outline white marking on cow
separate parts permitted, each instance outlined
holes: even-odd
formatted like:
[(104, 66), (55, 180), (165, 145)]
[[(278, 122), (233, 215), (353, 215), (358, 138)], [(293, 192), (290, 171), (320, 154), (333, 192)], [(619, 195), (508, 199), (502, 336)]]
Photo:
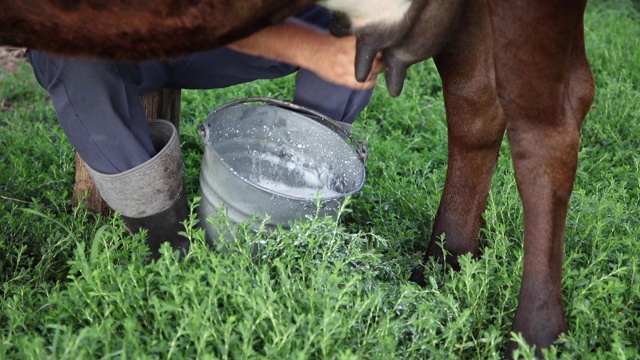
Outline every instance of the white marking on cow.
[(321, 0), (317, 3), (334, 11), (338, 11), (344, 13), (350, 18), (352, 27), (357, 29), (367, 25), (374, 24), (390, 25), (400, 21), (404, 17), (411, 5), (412, 0)]

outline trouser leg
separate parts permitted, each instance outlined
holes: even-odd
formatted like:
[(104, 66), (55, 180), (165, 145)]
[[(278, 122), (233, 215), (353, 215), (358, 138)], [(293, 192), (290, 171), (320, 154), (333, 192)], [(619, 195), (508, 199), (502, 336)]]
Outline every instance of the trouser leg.
[(49, 93), (57, 114), (58, 121), (76, 150), (89, 166), (102, 173), (113, 174), (128, 170), (149, 160), (155, 153), (149, 134), (147, 121), (136, 81), (140, 78), (138, 67), (132, 64), (80, 59), (68, 59), (54, 56), (32, 49), (29, 56), (37, 78), (40, 83)]
[(193, 55), (172, 65), (177, 68), (176, 75), (167, 83), (171, 87), (189, 89), (204, 89), (223, 88), (259, 79), (272, 79), (289, 75), (297, 70), (293, 102), (320, 112), (334, 120), (351, 124), (370, 101), (372, 90), (355, 90), (328, 82), (310, 71), (303, 69), (298, 69), (290, 65), (266, 59), (259, 58), (240, 53), (226, 48)]
[(177, 88), (190, 89), (210, 89), (227, 87), (259, 79), (273, 79), (285, 76), (297, 71), (293, 102), (320, 112), (334, 120), (351, 124), (370, 101), (372, 90), (355, 90), (326, 81), (310, 71), (303, 69), (298, 69), (290, 65), (270, 60), (247, 55), (227, 48), (223, 48), (212, 51), (192, 55), (171, 65), (176, 69), (174, 77), (168, 81), (168, 86)]
[(309, 71), (302, 69), (298, 71), (296, 79), (296, 90), (293, 102), (317, 111), (336, 121), (352, 124), (360, 113), (370, 101), (372, 94), (372, 90), (359, 91), (336, 85), (326, 81)]

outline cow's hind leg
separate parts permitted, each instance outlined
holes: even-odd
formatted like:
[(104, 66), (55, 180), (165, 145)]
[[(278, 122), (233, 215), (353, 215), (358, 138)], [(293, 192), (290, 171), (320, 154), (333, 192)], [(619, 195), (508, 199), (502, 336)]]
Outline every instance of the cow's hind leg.
[(507, 120), (507, 132), (514, 162), (517, 185), (523, 202), (524, 214), (524, 267), (518, 306), (512, 330), (522, 334), (527, 343), (537, 346), (537, 355), (541, 355), (541, 349), (550, 346), (566, 328), (561, 288), (562, 266), (566, 213), (575, 177), (581, 124), (593, 98), (593, 82), (584, 52), (582, 21), (585, 1), (546, 1), (516, 2), (501, 0), (491, 0), (491, 11), (494, 34), (494, 49), (498, 90)]
[[(434, 257), (441, 260), (445, 258), (442, 249), (448, 254), (446, 261), (454, 267), (458, 267), (458, 256), (467, 253), (479, 256), (479, 244), (478, 235), (482, 222), (482, 216), (505, 127), (504, 117), (496, 93), (493, 60), (491, 52), (492, 43), (486, 5), (482, 2), (469, 2), (462, 15), (462, 22), (464, 26), (457, 30), (447, 46), (435, 59), (442, 80), (447, 117), (449, 152), (447, 175), (443, 193), (435, 221), (430, 243), (425, 258)], [(424, 286), (423, 268), (421, 267), (414, 271), (411, 279)]]

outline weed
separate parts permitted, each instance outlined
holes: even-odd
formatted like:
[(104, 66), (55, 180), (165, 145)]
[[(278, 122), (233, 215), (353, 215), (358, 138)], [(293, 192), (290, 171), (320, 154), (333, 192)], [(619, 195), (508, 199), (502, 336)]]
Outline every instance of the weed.
[[(407, 280), (413, 268), (422, 261), (417, 249), (424, 249), (438, 205), (447, 165), (446, 130), (441, 86), (432, 61), (411, 67), (403, 95), (395, 100), (385, 94), (383, 80), (353, 130), (370, 144), (366, 186), (346, 203), (338, 221), (323, 217), (293, 223), (290, 229), (254, 230), (242, 225), (224, 252), (209, 248), (193, 214), (186, 222), (186, 234), (193, 244), (183, 262), (165, 246), (160, 261), (147, 264), (143, 233), (129, 236), (118, 214), (105, 217), (71, 206), (74, 152), (56, 122), (54, 111), (25, 64), (14, 74), (0, 73), (0, 98), (12, 105), (0, 113), (0, 263), (0, 358), (279, 358), (409, 358), (501, 358), (508, 340), (524, 343), (519, 335), (510, 333), (522, 271), (522, 213), (506, 140), (502, 147), (480, 234), (484, 254), (477, 260), (462, 256), (460, 272), (452, 272), (435, 262), (425, 263), (426, 288), (419, 288)], [(637, 358), (640, 342), (640, 252), (637, 241), (640, 230), (640, 161), (638, 141), (640, 110), (640, 13), (632, 1), (591, 1), (586, 16), (586, 43), (597, 86), (597, 98), (583, 129), (579, 168), (567, 225), (563, 291), (569, 330), (547, 353), (548, 358)], [(238, 98), (260, 95), (290, 100), (293, 90), (292, 76), (274, 81), (262, 81), (217, 91), (183, 91), (181, 137), (187, 189), (193, 209), (197, 204), (198, 178), (203, 145), (196, 128), (216, 106)], [(519, 355), (531, 359), (534, 350), (523, 345)]]

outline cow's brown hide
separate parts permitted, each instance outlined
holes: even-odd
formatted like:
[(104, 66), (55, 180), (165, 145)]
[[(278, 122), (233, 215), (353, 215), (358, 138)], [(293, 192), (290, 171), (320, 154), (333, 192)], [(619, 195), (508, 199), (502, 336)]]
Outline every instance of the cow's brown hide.
[(247, 35), (269, 24), (280, 21), (286, 17), (312, 4), (314, 0), (97, 0), (2, 0), (0, 7), (0, 44), (41, 49), (64, 55), (77, 55), (115, 59), (142, 60), (147, 59), (173, 57), (188, 53), (212, 49)]

